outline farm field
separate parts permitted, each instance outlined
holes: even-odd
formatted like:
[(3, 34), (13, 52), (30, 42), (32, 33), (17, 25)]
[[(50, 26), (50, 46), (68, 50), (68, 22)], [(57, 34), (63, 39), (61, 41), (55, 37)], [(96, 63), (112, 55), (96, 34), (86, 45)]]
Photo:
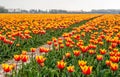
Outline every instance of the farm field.
[[(0, 75), (4, 77), (119, 77), (120, 75), (120, 68), (119, 70), (120, 62), (120, 15), (118, 14), (102, 14), (104, 15), (98, 14), (0, 14), (0, 61), (1, 65), (0, 67), (1, 71)], [(11, 63), (7, 61), (12, 60), (14, 61)]]

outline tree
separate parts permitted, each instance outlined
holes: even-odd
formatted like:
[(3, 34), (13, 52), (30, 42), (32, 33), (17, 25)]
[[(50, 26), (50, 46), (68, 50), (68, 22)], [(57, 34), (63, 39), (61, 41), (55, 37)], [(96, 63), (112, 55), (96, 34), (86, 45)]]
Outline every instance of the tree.
[(9, 11), (6, 9), (2, 6), (0, 6), (0, 13), (7, 13)]

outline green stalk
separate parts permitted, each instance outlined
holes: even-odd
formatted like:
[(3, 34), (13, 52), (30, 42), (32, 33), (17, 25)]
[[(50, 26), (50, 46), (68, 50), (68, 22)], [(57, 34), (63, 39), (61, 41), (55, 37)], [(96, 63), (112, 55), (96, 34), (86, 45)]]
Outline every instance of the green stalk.
[(24, 69), (23, 65), (24, 67), (24, 62), (22, 62), (22, 77), (24, 74), (24, 70), (23, 67)]

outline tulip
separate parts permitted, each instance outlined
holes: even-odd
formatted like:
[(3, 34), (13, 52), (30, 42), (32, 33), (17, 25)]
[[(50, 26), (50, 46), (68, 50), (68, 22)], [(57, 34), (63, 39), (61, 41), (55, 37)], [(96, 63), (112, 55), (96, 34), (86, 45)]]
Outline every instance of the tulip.
[(112, 46), (108, 46), (110, 47), (107, 49), (112, 50), (113, 49)]
[(112, 63), (110, 64), (110, 68), (113, 72), (114, 71), (118, 70), (118, 64), (116, 63)]
[(47, 44), (50, 45), (52, 44), (52, 41), (47, 41)]
[(99, 42), (99, 43), (102, 47), (103, 43), (103, 42)]
[(103, 60), (103, 56), (101, 55), (97, 55), (97, 60), (99, 61)]
[(66, 58), (69, 58), (71, 55), (68, 51), (65, 55)]
[(96, 47), (96, 45), (89, 44), (88, 46), (90, 50), (91, 49), (93, 48), (94, 50)]
[(89, 47), (90, 46), (80, 46), (81, 51), (84, 53), (88, 51)]
[(44, 52), (47, 53), (51, 50), (49, 48), (45, 48)]
[(94, 50), (89, 50), (89, 54), (91, 54), (91, 55), (96, 53), (96, 51)]
[(13, 67), (13, 65), (3, 64), (2, 65), (2, 69), (3, 67), (4, 72), (8, 72), (12, 71)]
[(83, 38), (85, 36), (85, 32), (83, 32), (81, 34)]
[(92, 66), (81, 66), (82, 73), (85, 75), (90, 75), (92, 72)]
[(30, 48), (31, 53), (32, 52), (35, 52), (36, 50), (36, 48)]
[(62, 44), (63, 42), (63, 40), (58, 40), (58, 44)]
[(61, 70), (65, 68), (66, 64), (64, 61), (58, 61), (57, 63), (57, 67)]
[(60, 48), (64, 48), (64, 44), (60, 44)]
[(100, 54), (102, 55), (106, 54), (106, 50), (104, 49), (100, 49)]
[(74, 45), (70, 44), (70, 46), (68, 47), (73, 48)]
[(46, 58), (42, 56), (36, 56), (35, 60), (36, 58), (36, 60), (39, 64), (44, 63), (44, 60), (45, 62)]
[(74, 66), (68, 66), (67, 69), (67, 71), (71, 73), (75, 71), (74, 68)]
[(28, 52), (23, 50), (22, 53), (22, 55), (26, 55), (27, 53)]
[(44, 47), (40, 47), (39, 50), (41, 53), (44, 52)]
[(118, 52), (119, 51), (116, 47), (115, 49), (114, 47), (113, 52)]
[(117, 52), (116, 54), (119, 58), (120, 56), (120, 52)]
[(103, 39), (104, 37), (105, 39), (105, 35), (104, 35), (99, 36)]
[(19, 43), (15, 45), (18, 47), (21, 45)]
[(14, 60), (16, 61), (20, 61), (21, 58), (20, 55), (14, 55)]
[(14, 42), (13, 41), (9, 41), (8, 44), (12, 45)]
[(49, 49), (48, 48), (40, 47), (39, 51), (42, 53), (42, 52), (47, 53), (49, 52)]
[(115, 52), (109, 52), (110, 57), (111, 56), (115, 56)]
[(57, 39), (54, 37), (52, 38), (53, 42), (57, 42)]
[(78, 57), (80, 55), (80, 51), (78, 50), (74, 50), (73, 52), (76, 57)]
[(117, 43), (112, 43), (112, 48), (115, 48), (117, 45)]
[(80, 60), (82, 61), (80, 61), (79, 59), (78, 64), (80, 66), (85, 66), (87, 62), (87, 61)]
[(119, 57), (115, 56), (111, 56), (110, 59), (113, 63), (114, 62), (118, 63), (119, 61)]
[(50, 50), (50, 45), (52, 45), (52, 41), (47, 41), (48, 46), (49, 44), (49, 48)]
[(105, 62), (107, 66), (111, 66), (110, 65), (112, 62), (109, 60), (105, 60), (107, 61)]
[(67, 42), (65, 43), (68, 48), (70, 45), (70, 44), (71, 43)]
[(21, 58), (22, 62), (27, 62), (28, 60), (28, 56), (26, 55), (21, 55)]
[(57, 47), (58, 45), (58, 43), (54, 43), (54, 46)]

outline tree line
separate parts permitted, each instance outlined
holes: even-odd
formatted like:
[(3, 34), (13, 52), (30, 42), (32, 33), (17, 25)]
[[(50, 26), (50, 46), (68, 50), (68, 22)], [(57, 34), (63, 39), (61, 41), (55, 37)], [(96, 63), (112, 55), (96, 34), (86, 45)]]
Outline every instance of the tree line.
[(40, 9), (32, 9), (28, 10), (22, 9), (6, 9), (5, 7), (1, 6), (0, 7), (0, 13), (50, 13), (54, 14), (61, 13), (71, 14), (75, 14), (88, 13), (93, 13), (106, 14), (120, 14), (120, 9), (104, 9), (94, 10), (94, 9), (88, 12), (80, 10), (81, 11), (70, 11), (58, 9), (42, 10)]

